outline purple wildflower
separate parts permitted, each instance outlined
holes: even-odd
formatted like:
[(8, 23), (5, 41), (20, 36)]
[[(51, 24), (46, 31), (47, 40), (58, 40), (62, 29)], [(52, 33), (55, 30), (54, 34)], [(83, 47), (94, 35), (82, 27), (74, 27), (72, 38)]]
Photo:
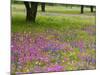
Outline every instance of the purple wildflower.
[(48, 70), (48, 72), (60, 71), (64, 70), (63, 69), (63, 66), (56, 65), (52, 67), (50, 67), (46, 70)]

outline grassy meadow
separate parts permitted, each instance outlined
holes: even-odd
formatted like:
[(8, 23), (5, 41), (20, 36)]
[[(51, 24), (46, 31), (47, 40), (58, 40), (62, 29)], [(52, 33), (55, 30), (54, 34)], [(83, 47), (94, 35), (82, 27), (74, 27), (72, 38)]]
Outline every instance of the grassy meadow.
[(41, 9), (39, 5), (38, 8), (38, 9), (36, 21), (35, 23), (30, 23), (26, 22), (25, 17), (26, 17), (25, 13), (25, 9), (24, 4), (12, 4), (12, 20), (11, 31), (12, 35), (11, 38), (12, 38), (11, 43), (12, 61), (11, 67), (12, 69), (12, 73), (22, 73), (20, 72), (27, 73), (32, 73), (45, 72), (49, 72), (77, 70), (86, 70), (95, 69), (96, 67), (96, 45), (95, 47), (96, 41), (96, 33), (95, 12), (93, 13), (90, 12), (90, 8), (86, 7), (85, 6), (85, 10), (84, 14), (80, 14), (80, 7), (77, 7), (73, 6), (72, 8), (59, 5), (55, 6), (46, 6), (46, 12), (41, 12)]

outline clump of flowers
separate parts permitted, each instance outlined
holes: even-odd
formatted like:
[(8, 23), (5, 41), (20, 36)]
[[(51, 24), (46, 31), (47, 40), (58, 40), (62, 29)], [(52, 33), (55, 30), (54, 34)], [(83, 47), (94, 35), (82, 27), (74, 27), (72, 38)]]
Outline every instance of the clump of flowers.
[(51, 66), (47, 68), (48, 72), (57, 72), (65, 70), (64, 69), (64, 67), (59, 65), (54, 65), (52, 66)]

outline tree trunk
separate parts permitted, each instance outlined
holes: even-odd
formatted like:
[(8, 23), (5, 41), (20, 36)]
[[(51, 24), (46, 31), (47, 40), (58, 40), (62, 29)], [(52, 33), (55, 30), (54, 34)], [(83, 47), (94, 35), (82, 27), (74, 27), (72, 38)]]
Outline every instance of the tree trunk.
[(26, 10), (26, 21), (31, 22), (35, 22), (37, 10), (38, 4), (37, 2), (24, 2), (24, 3)]
[(93, 6), (90, 6), (91, 12), (93, 12)]
[(42, 12), (45, 12), (45, 3), (41, 3), (41, 8)]
[(85, 13), (84, 12), (84, 5), (81, 5), (81, 14)]
[(29, 4), (29, 2), (24, 2), (26, 10), (26, 21), (30, 21), (32, 17), (31, 14), (32, 16), (31, 8)]
[(38, 2), (31, 2), (31, 6), (32, 16), (32, 20), (35, 22), (36, 17), (37, 13)]

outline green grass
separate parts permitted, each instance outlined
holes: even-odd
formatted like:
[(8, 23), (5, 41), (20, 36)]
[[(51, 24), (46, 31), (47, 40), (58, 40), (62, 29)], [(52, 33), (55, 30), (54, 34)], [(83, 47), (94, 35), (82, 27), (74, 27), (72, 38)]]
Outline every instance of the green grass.
[(17, 14), (13, 16), (12, 19), (12, 31), (16, 31), (14, 32), (21, 31), (33, 31), (35, 29), (41, 30), (39, 29), (44, 30), (49, 28), (59, 30), (63, 31), (61, 30), (74, 29), (79, 29), (85, 26), (94, 25), (95, 25), (95, 18), (93, 17), (88, 17), (90, 18), (84, 17), (80, 17), (82, 16), (78, 17), (72, 16), (73, 17), (67, 16), (66, 17), (60, 16), (37, 16), (36, 23), (32, 23), (32, 25), (30, 22), (30, 24), (25, 21), (25, 16), (23, 15), (17, 15)]
[[(24, 9), (24, 6), (23, 5), (14, 5), (12, 6), (12, 26), (11, 26), (12, 32), (33, 32), (33, 33), (42, 33), (42, 32), (46, 32), (47, 30), (55, 30), (62, 34), (61, 35), (63, 35), (64, 36), (66, 33), (68, 33), (70, 34), (73, 33), (73, 36), (77, 35), (76, 39), (80, 39), (81, 38), (87, 40), (89, 36), (85, 31), (82, 31), (82, 29), (89, 26), (95, 26), (95, 16), (94, 16), (94, 13), (90, 15), (87, 15), (87, 14), (83, 14), (82, 15), (77, 13), (77, 14), (72, 14), (72, 13), (76, 11), (76, 9), (78, 9), (77, 7), (76, 9), (73, 10), (70, 9), (71, 11), (74, 11), (71, 13), (70, 14), (67, 13), (67, 14), (64, 13), (65, 12), (59, 13), (59, 14), (57, 13), (59, 15), (55, 16), (55, 15), (50, 14), (51, 12), (49, 12), (49, 15), (46, 15), (46, 13), (48, 13), (48, 12), (43, 13), (45, 14), (44, 16), (39, 10), (37, 15), (36, 22), (35, 23), (28, 23), (28, 22), (26, 22), (26, 20), (25, 20), (25, 12), (24, 12), (25, 9)], [(48, 6), (46, 8), (47, 11), (51, 11), (55, 9), (55, 11), (58, 11), (59, 10), (60, 11), (60, 8), (63, 8), (61, 9), (61, 12), (62, 10), (65, 11), (65, 7), (62, 7), (62, 6), (56, 6), (54, 7), (54, 6), (52, 7), (51, 6)], [(65, 40), (69, 40), (69, 39), (72, 40), (72, 38), (70, 38), (70, 35), (69, 36), (65, 36), (63, 39), (65, 39)], [(39, 7), (39, 9), (41, 8)], [(86, 9), (88, 9), (87, 7)], [(72, 14), (71, 16), (70, 14)], [(74, 32), (76, 32), (75, 34)], [(16, 9), (15, 8), (16, 7)], [(53, 8), (51, 9), (51, 8)], [(73, 37), (75, 39), (74, 37)], [(66, 39), (66, 38), (68, 38)], [(73, 8), (74, 8), (74, 7)], [(47, 8), (48, 8), (48, 9)], [(67, 9), (67, 8), (66, 8)], [(69, 9), (68, 9), (69, 10)], [(55, 13), (56, 13), (56, 12)], [(75, 16), (76, 15), (76, 16)], [(78, 35), (77, 35), (78, 34)], [(94, 37), (93, 37), (94, 38)], [(91, 39), (92, 39), (92, 38)]]

